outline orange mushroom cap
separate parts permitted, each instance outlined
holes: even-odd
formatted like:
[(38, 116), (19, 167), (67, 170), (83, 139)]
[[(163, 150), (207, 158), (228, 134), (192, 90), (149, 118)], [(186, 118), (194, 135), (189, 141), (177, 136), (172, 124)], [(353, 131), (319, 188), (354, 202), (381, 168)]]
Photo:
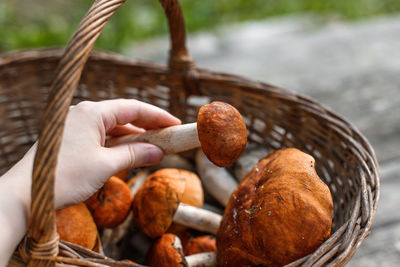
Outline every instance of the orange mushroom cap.
[(283, 149), (275, 152), (260, 161), (241, 183), (236, 191), (232, 194), (227, 206), (219, 229), (217, 233), (218, 261), (218, 266), (234, 266), (253, 265), (282, 266), (302, 257), (316, 250), (330, 235), (332, 221), (333, 203), (329, 188), (319, 178), (314, 167), (314, 158), (296, 149)]
[(146, 260), (146, 264), (150, 266), (159, 267), (177, 267), (188, 266), (186, 260), (182, 251), (181, 243), (178, 237), (170, 233), (166, 233), (168, 234), (163, 234), (160, 238), (156, 240), (150, 249), (147, 255)]
[(91, 213), (97, 226), (100, 228), (112, 228), (117, 226), (123, 222), (127, 216), (130, 209), (132, 198), (130, 194), (130, 190), (126, 183), (120, 179), (114, 176), (112, 176), (103, 186), (100, 190), (87, 200), (85, 202)]
[(174, 215), (178, 207), (180, 202), (185, 202), (190, 205), (201, 207), (203, 204), (203, 192), (201, 187), (201, 183), (197, 175), (192, 172), (178, 169), (167, 168), (156, 171), (149, 176), (135, 195), (132, 204), (135, 223), (145, 234), (152, 238), (160, 236), (167, 231), (173, 220)]
[(198, 134), (202, 149), (209, 160), (218, 166), (223, 167), (230, 165), (238, 158), (244, 149), (247, 143), (247, 133), (246, 126), (242, 117), (237, 109), (227, 103), (216, 101), (201, 107), (198, 113), (197, 124)]
[(98, 235), (97, 227), (90, 213), (85, 204), (82, 203), (62, 209), (56, 212), (56, 221), (57, 231), (59, 235), (61, 240), (76, 244), (92, 250), (95, 247)]

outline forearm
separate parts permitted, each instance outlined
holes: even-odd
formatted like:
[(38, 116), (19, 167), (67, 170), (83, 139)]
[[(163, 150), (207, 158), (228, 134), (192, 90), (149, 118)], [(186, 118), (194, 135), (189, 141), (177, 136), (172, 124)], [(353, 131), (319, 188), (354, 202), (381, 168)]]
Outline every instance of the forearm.
[(30, 202), (31, 177), (33, 157), (30, 152), (24, 158), (0, 178), (0, 267), (6, 266), (11, 256), (26, 232), (27, 228), (27, 222), (29, 214)]

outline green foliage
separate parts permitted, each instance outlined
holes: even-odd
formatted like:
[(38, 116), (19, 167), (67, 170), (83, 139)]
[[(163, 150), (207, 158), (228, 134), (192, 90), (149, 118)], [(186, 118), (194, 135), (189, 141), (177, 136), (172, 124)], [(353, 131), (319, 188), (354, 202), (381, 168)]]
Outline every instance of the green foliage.
[[(309, 13), (318, 14), (325, 18), (356, 19), (385, 14), (400, 12), (400, 0), (394, 0), (180, 0), (185, 16), (187, 28), (189, 32), (212, 28), (224, 24), (243, 21), (264, 19), (273, 16), (303, 13)], [(0, 5), (0, 51), (4, 51), (27, 48), (62, 46), (66, 44), (84, 14), (90, 6), (91, 1), (75, 0), (36, 0), (32, 1), (20, 0), (1, 0)], [(133, 40), (139, 40), (166, 33), (167, 29), (165, 18), (158, 1), (152, 0), (129, 0), (113, 16), (96, 44), (97, 48), (116, 51), (120, 51)]]

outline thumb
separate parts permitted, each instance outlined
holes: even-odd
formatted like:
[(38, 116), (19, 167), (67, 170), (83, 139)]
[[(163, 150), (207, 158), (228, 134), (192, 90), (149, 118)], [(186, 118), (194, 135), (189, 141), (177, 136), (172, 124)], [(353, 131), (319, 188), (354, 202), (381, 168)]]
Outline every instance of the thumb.
[(118, 170), (129, 168), (133, 168), (154, 165), (160, 162), (164, 155), (163, 151), (158, 147), (154, 145), (147, 143), (129, 143), (115, 146), (107, 149), (107, 157), (117, 166)]

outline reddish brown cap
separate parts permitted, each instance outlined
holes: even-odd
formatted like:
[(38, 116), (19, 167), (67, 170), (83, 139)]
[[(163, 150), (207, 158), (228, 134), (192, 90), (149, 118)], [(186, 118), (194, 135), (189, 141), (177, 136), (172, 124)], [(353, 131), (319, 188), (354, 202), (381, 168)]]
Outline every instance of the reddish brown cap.
[(98, 234), (97, 228), (91, 214), (90, 213), (85, 204), (81, 203), (76, 205), (60, 210), (56, 212), (56, 221), (57, 231), (60, 237), (60, 239), (69, 242), (85, 247), (89, 249), (93, 249), (96, 245)]
[(184, 254), (187, 256), (190, 255), (205, 252), (216, 252), (217, 250), (215, 237), (211, 235), (201, 235), (203, 236), (193, 237), (189, 239), (187, 243), (183, 245)]
[[(189, 204), (198, 206), (202, 206), (203, 202), (203, 193), (200, 181), (196, 174), (185, 170), (166, 168), (157, 171), (148, 177), (134, 197), (132, 204), (132, 208), (134, 213), (134, 219), (137, 226), (147, 235), (152, 238), (160, 236), (167, 231), (172, 222), (175, 213), (180, 202), (184, 200)], [(192, 194), (195, 192), (202, 196), (186, 196), (187, 193)], [(200, 185), (200, 189), (193, 189), (194, 184)], [(186, 191), (188, 183), (192, 183), (187, 192)]]
[(178, 237), (173, 234), (167, 233), (168, 234), (163, 234), (160, 238), (156, 240), (150, 249), (147, 255), (146, 260), (146, 265), (157, 267), (177, 267), (188, 266), (186, 260), (182, 251), (182, 246), (180, 241)]
[(201, 107), (198, 114), (197, 123), (198, 134), (202, 149), (209, 160), (218, 166), (223, 167), (230, 165), (238, 158), (244, 149), (247, 143), (247, 133), (246, 126), (242, 117), (236, 108), (226, 103), (215, 101), (202, 107)]
[(236, 191), (232, 194), (227, 206), (217, 235), (218, 259), (218, 266), (234, 266), (253, 265), (282, 266), (298, 259), (316, 250), (330, 235), (332, 221), (333, 203), (329, 188), (319, 178), (314, 167), (314, 158), (296, 149), (286, 149), (276, 151), (260, 161), (241, 183)]
[(112, 176), (103, 186), (99, 191), (95, 193), (92, 197), (85, 201), (86, 204), (92, 214), (96, 224), (100, 228), (113, 228), (117, 226), (123, 222), (127, 216), (131, 205), (132, 199), (130, 194), (130, 190), (126, 183), (120, 179), (114, 176)]

